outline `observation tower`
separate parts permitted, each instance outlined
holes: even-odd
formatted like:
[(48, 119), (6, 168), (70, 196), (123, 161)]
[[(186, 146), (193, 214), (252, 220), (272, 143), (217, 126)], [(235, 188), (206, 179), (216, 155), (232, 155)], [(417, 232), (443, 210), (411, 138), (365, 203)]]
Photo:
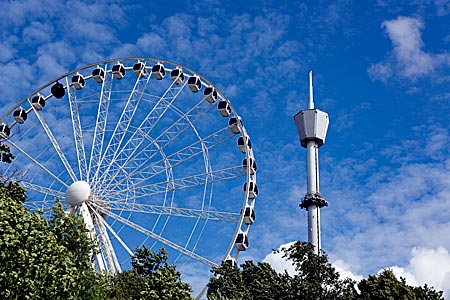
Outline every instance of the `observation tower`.
[(308, 214), (308, 241), (313, 247), (313, 252), (319, 255), (321, 247), (320, 232), (320, 208), (329, 205), (320, 192), (319, 185), (319, 166), (318, 149), (324, 144), (329, 122), (329, 117), (327, 113), (314, 107), (312, 76), (312, 72), (310, 69), (309, 74), (309, 90), (310, 94), (308, 108), (301, 111), (294, 116), (294, 120), (297, 128), (300, 140), (301, 146), (306, 148), (307, 185), (307, 192), (300, 205), (300, 207), (307, 210)]

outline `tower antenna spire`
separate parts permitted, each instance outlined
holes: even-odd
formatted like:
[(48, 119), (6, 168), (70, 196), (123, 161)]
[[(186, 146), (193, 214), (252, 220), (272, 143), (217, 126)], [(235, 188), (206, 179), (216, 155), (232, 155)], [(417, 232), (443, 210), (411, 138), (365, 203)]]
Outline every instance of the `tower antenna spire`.
[(314, 109), (314, 104), (313, 91), (313, 87), (312, 78), (313, 80), (312, 74), (312, 70), (309, 70), (309, 102), (308, 109)]
[(308, 241), (312, 246), (313, 252), (319, 255), (321, 247), (320, 230), (320, 208), (328, 205), (328, 203), (320, 193), (319, 182), (318, 148), (324, 144), (329, 122), (328, 114), (314, 107), (312, 76), (312, 70), (309, 71), (309, 98), (308, 109), (302, 110), (293, 117), (299, 134), (301, 146), (306, 148), (307, 185), (307, 192), (299, 207), (306, 209), (308, 213)]

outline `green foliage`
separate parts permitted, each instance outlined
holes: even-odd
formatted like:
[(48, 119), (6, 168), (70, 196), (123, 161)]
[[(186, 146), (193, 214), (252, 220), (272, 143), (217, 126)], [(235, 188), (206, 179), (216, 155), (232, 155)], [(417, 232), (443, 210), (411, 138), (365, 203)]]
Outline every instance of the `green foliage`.
[(355, 288), (356, 282), (350, 279), (341, 279), (339, 273), (331, 266), (325, 253), (318, 256), (313, 253), (310, 244), (298, 242), (287, 248), (275, 252), (282, 253), (284, 258), (291, 262), (296, 272), (293, 276), (286, 273), (277, 273), (268, 263), (260, 263), (256, 265), (251, 261), (247, 261), (238, 268), (225, 264), (214, 270), (214, 276), (208, 284), (208, 299), (220, 300), (251, 299), (295, 300), (299, 299), (312, 300), (332, 300), (336, 299), (345, 300), (443, 300), (442, 294), (427, 286), (421, 287), (412, 287), (407, 285), (404, 279), (398, 280), (391, 271), (387, 270), (378, 275), (372, 275), (358, 283), (359, 292)]
[(8, 185), (1, 185), (0, 190), (0, 298), (5, 299), (99, 299), (103, 297), (99, 278), (93, 268), (89, 253), (94, 248), (87, 236), (83, 221), (78, 217), (64, 213), (60, 204), (55, 207), (50, 223), (46, 222), (39, 213), (29, 213), (17, 199), (12, 198)]
[(11, 163), (14, 158), (14, 155), (10, 152), (10, 148), (7, 145), (3, 144), (0, 143), (0, 162)]
[[(41, 213), (30, 213), (21, 205), (26, 199), (25, 191), (15, 182), (0, 182), (0, 299), (105, 299), (104, 288), (104, 277), (98, 275), (92, 266), (92, 262), (90, 254), (94, 248), (92, 241), (88, 239), (83, 221), (80, 217), (64, 213), (62, 205), (58, 203), (54, 208), (50, 221), (45, 221)], [(8, 163), (13, 157), (10, 153), (8, 148), (0, 144), (2, 162)]]
[[(61, 204), (57, 200), (49, 220), (44, 220), (42, 213), (30, 213), (22, 205), (26, 198), (25, 190), (16, 182), (6, 181), (0, 183), (0, 299), (107, 299), (108, 295), (112, 299), (190, 299), (191, 287), (180, 280), (181, 276), (174, 265), (167, 264), (167, 252), (162, 248), (159, 253), (153, 253), (146, 247), (138, 248), (132, 260), (133, 269), (113, 276), (97, 273), (93, 266), (93, 258), (98, 248), (95, 242), (88, 237), (88, 232), (81, 216), (65, 213)], [(0, 161), (9, 164), (14, 157), (6, 145), (0, 144)]]
[(247, 261), (241, 265), (241, 269), (230, 265), (226, 263), (214, 270), (215, 277), (211, 279), (208, 285), (208, 299), (259, 299), (263, 300), (270, 299), (293, 299), (288, 295), (291, 289), (289, 277), (286, 273), (280, 274), (273, 270), (270, 264), (262, 262), (255, 264), (251, 261)]
[(145, 245), (144, 247), (138, 247), (132, 259), (132, 269), (118, 274), (112, 277), (109, 298), (112, 299), (148, 299), (155, 300), (159, 299), (163, 300), (180, 299), (191, 299), (190, 295), (191, 289), (189, 285), (181, 281), (181, 274), (177, 271), (175, 266), (167, 263), (167, 253), (164, 248), (160, 249), (158, 253), (151, 252)]
[(320, 256), (313, 253), (310, 243), (297, 242), (288, 248), (284, 248), (280, 251), (284, 253), (283, 257), (292, 262), (296, 272), (292, 279), (292, 293), (299, 299), (311, 300), (322, 299), (351, 299), (355, 292), (354, 286), (355, 282), (349, 279), (341, 279), (339, 274), (329, 262), (327, 256), (323, 251)]
[(208, 299), (250, 299), (250, 292), (245, 283), (243, 276), (243, 272), (238, 268), (230, 265), (224, 262), (220, 267), (213, 270), (215, 276), (211, 278), (210, 282), (208, 284), (208, 291), (207, 293)]
[(384, 270), (378, 275), (371, 275), (366, 279), (361, 280), (358, 285), (360, 292), (357, 298), (359, 300), (439, 300), (444, 299), (441, 292), (437, 292), (432, 288), (431, 288), (426, 285), (423, 287), (412, 287), (407, 285), (404, 278), (397, 279), (391, 270)]
[(429, 286), (425, 284), (422, 288), (422, 286), (418, 287), (414, 287), (413, 289), (416, 296), (416, 299), (421, 300), (444, 300), (443, 293), (442, 291), (437, 291), (432, 287)]
[(284, 248), (278, 252), (283, 252), (283, 257), (292, 262), (297, 273), (292, 276), (286, 273), (277, 273), (268, 263), (258, 263), (256, 266), (252, 261), (248, 261), (241, 265), (241, 269), (224, 264), (213, 271), (215, 275), (208, 284), (208, 299), (281, 299), (309, 299), (313, 300), (324, 299), (351, 299), (355, 292), (353, 280), (347, 279), (341, 280), (338, 274), (328, 261), (326, 254), (318, 256), (313, 253), (309, 244), (298, 242), (288, 248)]

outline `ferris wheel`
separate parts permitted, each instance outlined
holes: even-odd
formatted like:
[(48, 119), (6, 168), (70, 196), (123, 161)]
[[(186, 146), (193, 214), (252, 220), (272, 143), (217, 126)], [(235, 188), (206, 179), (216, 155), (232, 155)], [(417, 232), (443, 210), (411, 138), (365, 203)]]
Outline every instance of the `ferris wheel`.
[(16, 159), (1, 172), (1, 179), (17, 179), (26, 190), (28, 198), (23, 205), (32, 211), (41, 210), (48, 214), (58, 198), (68, 211), (81, 214), (92, 238), (98, 239), (100, 251), (95, 258), (95, 268), (114, 274), (130, 266), (130, 257), (137, 246), (146, 245), (154, 250), (164, 246), (183, 273), (184, 269), (208, 270), (224, 261), (234, 264), (239, 252), (247, 249), (249, 227), (255, 220), (254, 204), (259, 192), (256, 183), (256, 164), (250, 139), (239, 116), (229, 101), (213, 83), (192, 70), (170, 61), (148, 58), (122, 58), (104, 61), (81, 67), (45, 84), (12, 107), (0, 120), (0, 141), (9, 145)]

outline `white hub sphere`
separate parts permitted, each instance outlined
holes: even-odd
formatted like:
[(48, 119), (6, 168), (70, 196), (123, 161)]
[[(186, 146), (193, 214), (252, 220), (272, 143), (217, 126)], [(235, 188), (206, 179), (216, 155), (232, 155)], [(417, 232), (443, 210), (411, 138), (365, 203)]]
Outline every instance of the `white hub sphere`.
[(77, 181), (70, 185), (66, 192), (65, 201), (72, 206), (77, 206), (81, 204), (85, 201), (88, 200), (89, 194), (90, 196), (91, 191), (90, 187), (88, 183), (84, 181)]

